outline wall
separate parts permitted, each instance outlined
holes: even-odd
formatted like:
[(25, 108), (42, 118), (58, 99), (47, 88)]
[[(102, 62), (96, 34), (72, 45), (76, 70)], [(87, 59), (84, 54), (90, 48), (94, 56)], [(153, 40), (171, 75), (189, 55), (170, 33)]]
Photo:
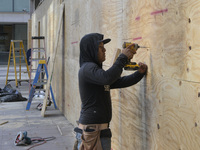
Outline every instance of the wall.
[(4, 12), (0, 12), (1, 16), (0, 14), (0, 22), (3, 23), (14, 23), (12, 22), (17, 23), (27, 23), (30, 18), (30, 14), (24, 13), (10, 13), (10, 12), (8, 13)]
[[(58, 51), (56, 58), (56, 65), (53, 80), (53, 88), (57, 103), (60, 109), (69, 121), (76, 126), (76, 120), (78, 120), (80, 109), (80, 101), (78, 88), (79, 52), (79, 43), (82, 36), (91, 32), (99, 32), (112, 39), (111, 43), (106, 46), (107, 52), (106, 61), (103, 67), (106, 69), (111, 66), (114, 52), (117, 48), (121, 48), (121, 46), (124, 41), (137, 43), (149, 47), (148, 49), (139, 49), (133, 60), (137, 62), (145, 62), (148, 66), (148, 75), (137, 84), (131, 87), (112, 91), (113, 118), (111, 123), (111, 127), (113, 135), (112, 140), (112, 149), (115, 150), (151, 150), (195, 150), (199, 149), (200, 131), (200, 90), (199, 79), (200, 69), (199, 64), (200, 58), (199, 45), (199, 26), (200, 2), (195, 0), (144, 0), (140, 1), (136, 0), (104, 0), (100, 1), (90, 0), (64, 0), (65, 5), (64, 28), (61, 28)], [(58, 22), (60, 11), (60, 1), (53, 0), (49, 0), (40, 5), (32, 17), (32, 34), (38, 35), (38, 23), (40, 20), (41, 28), (41, 32), (46, 38), (48, 56), (52, 57), (54, 49), (56, 34), (59, 27)], [(131, 74), (132, 72), (124, 70), (123, 75)]]

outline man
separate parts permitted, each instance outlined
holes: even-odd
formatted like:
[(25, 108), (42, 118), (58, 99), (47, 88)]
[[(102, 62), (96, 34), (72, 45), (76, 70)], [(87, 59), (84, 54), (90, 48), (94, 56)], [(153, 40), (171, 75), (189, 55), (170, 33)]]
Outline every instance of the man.
[(108, 39), (103, 40), (103, 35), (96, 33), (86, 34), (81, 40), (80, 45), (80, 57), (79, 61), (80, 65), (79, 76), (79, 88), (82, 105), (81, 104), (81, 109), (78, 128), (74, 128), (77, 133), (76, 137), (78, 141), (78, 150), (111, 150), (111, 132), (109, 128), (109, 124), (111, 120), (112, 114), (112, 110), (110, 93), (110, 89), (127, 87), (135, 84), (141, 80), (147, 71), (147, 65), (139, 62), (139, 70), (128, 76), (120, 77), (123, 69), (128, 60), (132, 58), (136, 51), (130, 49), (131, 45), (125, 49), (124, 48), (114, 64), (106, 71), (102, 69), (102, 64), (105, 60), (105, 54), (106, 50), (103, 45), (111, 41)]

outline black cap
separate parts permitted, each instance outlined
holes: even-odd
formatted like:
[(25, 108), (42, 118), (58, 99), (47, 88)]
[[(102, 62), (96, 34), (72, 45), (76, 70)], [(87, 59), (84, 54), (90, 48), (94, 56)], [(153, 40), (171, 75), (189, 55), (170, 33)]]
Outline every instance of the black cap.
[(106, 44), (110, 42), (112, 40), (110, 39), (106, 39), (99, 41), (104, 43), (102, 44)]

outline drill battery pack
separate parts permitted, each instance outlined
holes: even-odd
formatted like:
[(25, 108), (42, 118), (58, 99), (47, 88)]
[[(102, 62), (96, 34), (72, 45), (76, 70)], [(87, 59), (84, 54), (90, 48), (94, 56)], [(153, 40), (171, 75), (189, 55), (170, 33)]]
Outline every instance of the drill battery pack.
[(139, 65), (135, 62), (129, 62), (129, 63), (125, 65), (124, 70), (138, 70), (139, 69)]

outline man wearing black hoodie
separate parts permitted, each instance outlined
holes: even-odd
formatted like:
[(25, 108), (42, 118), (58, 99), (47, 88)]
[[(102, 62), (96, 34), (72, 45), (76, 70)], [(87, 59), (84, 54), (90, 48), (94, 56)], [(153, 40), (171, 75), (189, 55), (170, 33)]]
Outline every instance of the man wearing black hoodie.
[(105, 60), (105, 54), (106, 50), (103, 45), (111, 41), (108, 39), (103, 40), (103, 35), (98, 33), (93, 33), (85, 35), (81, 40), (80, 45), (80, 57), (79, 61), (80, 65), (79, 76), (79, 87), (81, 102), (82, 102), (78, 128), (74, 128), (77, 134), (76, 137), (78, 141), (78, 150), (91, 150), (95, 149), (100, 150), (111, 150), (111, 132), (109, 128), (109, 124), (111, 120), (112, 116), (112, 106), (111, 102), (110, 89), (121, 88), (128, 87), (137, 83), (143, 78), (147, 71), (147, 65), (139, 62), (139, 70), (130, 75), (121, 77), (122, 72), (124, 67), (128, 60), (132, 58), (136, 51), (130, 49), (131, 45), (125, 49), (123, 49), (121, 53), (113, 65), (106, 71), (102, 69), (102, 64)]

